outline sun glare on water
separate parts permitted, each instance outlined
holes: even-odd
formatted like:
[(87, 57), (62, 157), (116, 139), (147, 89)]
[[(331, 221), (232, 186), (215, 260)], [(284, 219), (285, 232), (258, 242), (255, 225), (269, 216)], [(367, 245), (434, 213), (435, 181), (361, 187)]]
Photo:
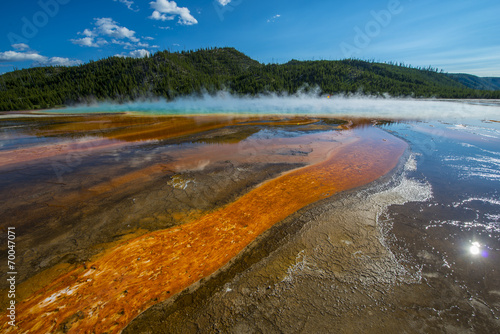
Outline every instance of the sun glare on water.
[(471, 245), (469, 250), (472, 255), (476, 255), (480, 254), (480, 246), (478, 242), (473, 242)]

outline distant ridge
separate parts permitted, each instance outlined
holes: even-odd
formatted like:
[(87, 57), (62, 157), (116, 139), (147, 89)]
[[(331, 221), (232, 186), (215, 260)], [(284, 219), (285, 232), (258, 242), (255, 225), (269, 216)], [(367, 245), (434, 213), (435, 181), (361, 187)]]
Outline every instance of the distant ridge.
[(448, 74), (453, 79), (469, 88), (483, 90), (500, 90), (500, 78), (496, 77), (480, 77), (468, 74), (458, 73), (460, 74)]
[(500, 98), (500, 78), (479, 78), (471, 75), (438, 73), (434, 68), (420, 69), (404, 66), (349, 59), (337, 61), (301, 61), (293, 60), (284, 64), (261, 64), (233, 48), (210, 48), (194, 51), (171, 52), (161, 51), (143, 59), (112, 57), (72, 67), (39, 67), (14, 71), (0, 75), (0, 111), (50, 108), (78, 103), (109, 100), (119, 102), (132, 101), (137, 99), (162, 97), (168, 100), (191, 94), (214, 93), (221, 90), (226, 90), (234, 94), (249, 95), (272, 93), (294, 94), (300, 91), (317, 91), (321, 94), (344, 94), (357, 93), (371, 95), (453, 98)]

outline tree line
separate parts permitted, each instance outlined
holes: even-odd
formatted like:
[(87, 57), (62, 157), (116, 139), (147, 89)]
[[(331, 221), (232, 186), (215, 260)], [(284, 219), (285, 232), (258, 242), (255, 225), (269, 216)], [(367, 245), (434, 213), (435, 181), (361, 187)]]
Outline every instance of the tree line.
[(123, 102), (146, 98), (162, 97), (168, 100), (188, 94), (216, 93), (224, 88), (234, 94), (251, 95), (270, 93), (283, 93), (294, 94), (301, 90), (318, 89), (321, 94), (339, 94), (359, 93), (373, 95), (387, 94), (397, 97), (407, 96), (418, 97), (461, 98), (500, 98), (500, 91), (491, 91), (472, 89), (449, 76), (432, 68), (413, 68), (403, 64), (391, 64), (351, 59), (336, 61), (301, 61), (293, 60), (284, 64), (261, 64), (233, 48), (208, 48), (195, 51), (172, 52), (160, 51), (148, 57), (139, 59), (118, 57), (112, 57), (72, 67), (37, 67), (13, 71), (0, 76), (0, 110), (26, 110), (50, 108), (75, 104), (107, 100)]

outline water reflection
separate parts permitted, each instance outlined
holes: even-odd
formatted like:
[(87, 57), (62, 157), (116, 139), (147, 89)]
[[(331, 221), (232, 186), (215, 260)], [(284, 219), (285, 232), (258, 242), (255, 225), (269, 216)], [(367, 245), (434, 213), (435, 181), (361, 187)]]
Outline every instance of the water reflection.
[(475, 255), (479, 255), (483, 257), (483, 258), (487, 258), (488, 256), (488, 251), (482, 247), (480, 243), (478, 242), (472, 242), (469, 249), (470, 253), (475, 256)]
[[(375, 179), (389, 170), (397, 152), (401, 153), (405, 145), (386, 133), (392, 133), (408, 142), (417, 160), (408, 169), (409, 176), (433, 187), (433, 198), (425, 202), (400, 203), (389, 208), (376, 222), (393, 224), (393, 253), (399, 256), (398, 271), (407, 264), (413, 274), (435, 289), (425, 304), (406, 300), (405, 310), (419, 310), (418, 322), (434, 310), (437, 315), (452, 313), (453, 302), (468, 294), (479, 298), (497, 315), (495, 296), (500, 287), (500, 280), (495, 270), (500, 266), (500, 203), (498, 196), (500, 185), (500, 125), (495, 122), (469, 121), (456, 124), (435, 121), (429, 122), (360, 118), (332, 119), (322, 117), (186, 116), (167, 117), (99, 114), (101, 115), (3, 118), (0, 124), (0, 208), (7, 218), (2, 224), (19, 226), (20, 242), (25, 244), (23, 281), (44, 269), (67, 263), (66, 271), (82, 268), (92, 255), (115, 246), (114, 242), (126, 235), (136, 235), (202, 220), (202, 228), (193, 232), (195, 236), (209, 236), (214, 244), (218, 240), (207, 227), (213, 223), (200, 219), (210, 213), (226, 226), (220, 233), (229, 231), (239, 238), (248, 235), (252, 223), (266, 221), (271, 225), (307, 204), (332, 195), (336, 191), (360, 185)], [(157, 288), (143, 289), (142, 281), (130, 289), (120, 285), (127, 294), (134, 291), (144, 296), (129, 304), (138, 310), (153, 304)], [(336, 280), (342, 279), (344, 264), (316, 250), (316, 239), (308, 251), (323, 261)], [(125, 251), (118, 264), (110, 256), (100, 269), (109, 266), (109, 273), (116, 273), (127, 256), (138, 257)], [(336, 249), (340, 254), (355, 244), (338, 231)], [(178, 282), (193, 283), (185, 274), (193, 265), (194, 254), (188, 264), (165, 255), (162, 261), (179, 261), (185, 264), (187, 269), (179, 274)], [(245, 193), (267, 180), (265, 191), (252, 199), (239, 200)], [(400, 296), (416, 296), (423, 287), (413, 281)], [(131, 319), (133, 315), (116, 303), (109, 313)], [(340, 147), (345, 147), (341, 161), (321, 163)], [(211, 211), (221, 207), (231, 207), (231, 213), (219, 217)], [(53, 274), (35, 278), (46, 285), (58, 276)], [(228, 238), (219, 249), (239, 251)], [(160, 266), (152, 260), (149, 274), (155, 277)], [(302, 174), (289, 171), (308, 165), (307, 173)], [(324, 247), (334, 239), (322, 234)], [(376, 274), (367, 286), (380, 283)], [(172, 245), (153, 250), (157, 255)], [(203, 249), (189, 245), (185, 252)], [(349, 212), (342, 212), (345, 222), (349, 222)], [(301, 176), (296, 179), (283, 178), (283, 172), (290, 176)], [(233, 233), (237, 227), (245, 229), (245, 233)], [(314, 274), (297, 278), (314, 280)], [(285, 185), (268, 180), (288, 180)], [(280, 216), (272, 221), (269, 212)], [(139, 253), (144, 244), (134, 245)], [(347, 258), (354, 259), (363, 255), (358, 253)], [(316, 284), (325, 278), (318, 274)], [(165, 291), (180, 291), (180, 286)], [(102, 293), (112, 291), (109, 286)], [(381, 307), (395, 307), (393, 303)], [(82, 306), (78, 300), (73, 305)]]
[[(424, 277), (428, 278), (428, 284), (450, 294), (461, 292), (479, 299), (486, 305), (485, 309), (497, 316), (500, 312), (496, 305), (495, 293), (500, 287), (500, 281), (497, 277), (496, 271), (500, 264), (500, 203), (499, 199), (500, 181), (500, 125), (495, 122), (476, 120), (462, 120), (457, 123), (442, 122), (438, 121), (391, 125), (387, 128), (407, 140), (417, 156), (418, 170), (413, 176), (424, 179), (432, 185), (434, 196), (430, 203), (409, 203), (401, 207), (391, 207), (386, 218), (393, 224), (394, 239), (393, 245), (407, 250), (405, 261), (409, 258), (413, 261), (421, 263)], [(482, 331), (490, 331), (494, 328), (492, 320), (484, 318), (480, 325), (471, 318), (466, 318), (477, 327), (484, 326)]]
[[(182, 117), (164, 118), (143, 126), (123, 126), (122, 119), (118, 119), (119, 129), (110, 127), (102, 133), (111, 135), (105, 139), (92, 139), (103, 143), (91, 147), (92, 154), (83, 161), (62, 165), (71, 169), (58, 177), (62, 180), (55, 184), (35, 184), (1, 193), (3, 204), (23, 231), (25, 247), (36, 249), (46, 268), (58, 263), (53, 254), (85, 252), (103, 239), (88, 232), (112, 229), (112, 236), (117, 237), (116, 220), (128, 219), (129, 206), (138, 207), (139, 227), (144, 227), (165, 215), (164, 208), (189, 203), (182, 216), (172, 212), (171, 217), (178, 218), (177, 228), (164, 228), (120, 245), (102, 246), (106, 251), (87, 267), (86, 262), (57, 277), (38, 293), (25, 298), (19, 305), (19, 326), (49, 332), (61, 326), (80, 331), (119, 331), (139, 313), (158, 302), (165, 300), (222, 267), (267, 229), (308, 205), (343, 191), (370, 183), (394, 169), (407, 147), (405, 142), (363, 121), (354, 120), (340, 127), (334, 122), (327, 123), (315, 118), (266, 118), (259, 120), (244, 118), (244, 126), (238, 126), (240, 119), (211, 117)], [(200, 209), (204, 203), (195, 195), (204, 191), (210, 196), (218, 182), (209, 179), (219, 167), (229, 168), (229, 172), (220, 173), (234, 183), (243, 182), (234, 176), (247, 169), (254, 173), (280, 166), (289, 173), (279, 174), (245, 189), (241, 197), (231, 194), (232, 202), (210, 208), (202, 215), (196, 212), (188, 219), (189, 211)], [(65, 139), (40, 154), (22, 155), (20, 150), (10, 152), (18, 159), (3, 167), (25, 164), (29, 159), (42, 160), (53, 157), (54, 152), (75, 153), (78, 149), (64, 134), (86, 133), (95, 127), (92, 117), (89, 124), (54, 123), (34, 130), (38, 136), (57, 136)], [(134, 166), (129, 158), (136, 155), (152, 158)], [(220, 144), (206, 144), (206, 138), (230, 139)], [(25, 256), (23, 262), (35, 263), (39, 255)], [(36, 177), (40, 174), (40, 166), (34, 165), (29, 168)], [(35, 271), (25, 270), (23, 279), (32, 277)], [(74, 314), (80, 311), (89, 316), (74, 318)], [(84, 238), (86, 248), (73, 246), (81, 243)], [(140, 206), (135, 199), (144, 196)], [(77, 261), (76, 254), (65, 254)], [(125, 146), (130, 140), (138, 143)], [(70, 213), (75, 219), (64, 218)], [(181, 140), (182, 145), (170, 145)], [(59, 312), (50, 312), (55, 306)], [(36, 247), (34, 241), (41, 241)]]

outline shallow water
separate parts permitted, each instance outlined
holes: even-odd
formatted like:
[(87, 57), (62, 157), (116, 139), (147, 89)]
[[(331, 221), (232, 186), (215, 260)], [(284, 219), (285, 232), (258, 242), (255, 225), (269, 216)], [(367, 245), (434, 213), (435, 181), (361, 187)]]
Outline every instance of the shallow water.
[[(388, 129), (408, 140), (417, 157), (418, 167), (413, 176), (431, 184), (433, 192), (433, 198), (423, 203), (409, 203), (403, 206), (391, 206), (382, 218), (393, 226), (391, 241), (394, 249), (406, 249), (399, 254), (402, 260), (421, 264), (422, 275), (427, 278), (429, 286), (438, 286), (447, 282), (451, 287), (453, 281), (468, 299), (476, 303), (458, 321), (464, 329), (477, 332), (498, 331), (500, 308), (498, 291), (500, 280), (497, 272), (500, 267), (500, 203), (499, 199), (500, 183), (500, 127), (498, 123), (487, 121), (467, 121), (454, 124), (443, 122), (432, 122), (410, 125), (390, 125)], [(491, 312), (492, 316), (488, 321), (476, 314), (484, 311)], [(479, 317), (484, 323), (472, 320)]]
[[(500, 264), (500, 124), (494, 120), (498, 107), (433, 101), (421, 103), (425, 116), (449, 108), (454, 120), (370, 119), (372, 115), (388, 116), (397, 113), (397, 103), (376, 100), (373, 110), (362, 112), (371, 101), (359, 100), (349, 109), (348, 101), (339, 101), (335, 114), (350, 113), (367, 118), (345, 117), (335, 119), (309, 115), (293, 116), (309, 106), (309, 113), (324, 114), (329, 102), (307, 99), (287, 101), (270, 99), (262, 105), (248, 107), (245, 117), (233, 115), (246, 105), (237, 99), (231, 115), (168, 117), (106, 114), (23, 117), (4, 115), (0, 122), (0, 196), (5, 214), (2, 229), (15, 224), (19, 237), (19, 302), (36, 293), (50, 304), (64, 306), (68, 294), (53, 295), (62, 283), (49, 286), (65, 273), (85, 274), (90, 266), (105, 270), (99, 259), (106, 253), (108, 264), (113, 262), (112, 248), (142, 235), (203, 220), (240, 199), (275, 185), (281, 201), (277, 205), (262, 194), (256, 212), (246, 209), (250, 216), (275, 209), (281, 214), (272, 227), (213, 276), (193, 285), (191, 290), (169, 299), (162, 290), (148, 289), (143, 303), (132, 297), (132, 287), (106, 299), (117, 307), (113, 326), (102, 323), (99, 328), (117, 331), (146, 307), (162, 301), (132, 321), (125, 332), (351, 332), (388, 331), (427, 332), (496, 332), (500, 327), (500, 282), (496, 271)], [(54, 318), (60, 330), (77, 330), (85, 322), (87, 309)], [(305, 177), (296, 188), (279, 184), (288, 170), (288, 175), (320, 176), (321, 185), (309, 188)], [(403, 140), (410, 146), (399, 167), (387, 174), (392, 149), (396, 160), (401, 147), (390, 134)], [(287, 108), (290, 115), (263, 116), (265, 108)], [(349, 147), (341, 161), (327, 160), (341, 146)], [(131, 308), (120, 311), (116, 300), (128, 295)], [(197, 103), (191, 100), (173, 106), (176, 112)], [(220, 101), (212, 101), (207, 114), (220, 109)], [(415, 108), (415, 101), (404, 101), (402, 108)], [(339, 194), (335, 191), (357, 187), (354, 191)], [(459, 119), (457, 115), (474, 111), (469, 117)], [(384, 147), (391, 147), (384, 157)], [(477, 117), (484, 110), (484, 118)]]
[(389, 179), (364, 189), (330, 200), (323, 201), (316, 206), (300, 212), (286, 220), (282, 229), (288, 231), (286, 226), (298, 226), (283, 240), (274, 240), (274, 248), (266, 238), (254, 247), (265, 251), (259, 260), (252, 261), (251, 254), (241, 260), (254, 264), (237, 268), (230, 274), (214, 279), (213, 286), (181, 296), (177, 302), (161, 304), (144, 313), (128, 326), (126, 333), (154, 332), (158, 333), (215, 332), (234, 333), (308, 333), (312, 332), (341, 333), (377, 332), (452, 333), (462, 332), (491, 333), (500, 330), (500, 281), (497, 271), (500, 266), (499, 248), (500, 240), (498, 213), (500, 208), (497, 157), (500, 151), (500, 128), (496, 122), (464, 120), (456, 124), (437, 121), (386, 123), (380, 127), (408, 142), (412, 151), (404, 167)]

